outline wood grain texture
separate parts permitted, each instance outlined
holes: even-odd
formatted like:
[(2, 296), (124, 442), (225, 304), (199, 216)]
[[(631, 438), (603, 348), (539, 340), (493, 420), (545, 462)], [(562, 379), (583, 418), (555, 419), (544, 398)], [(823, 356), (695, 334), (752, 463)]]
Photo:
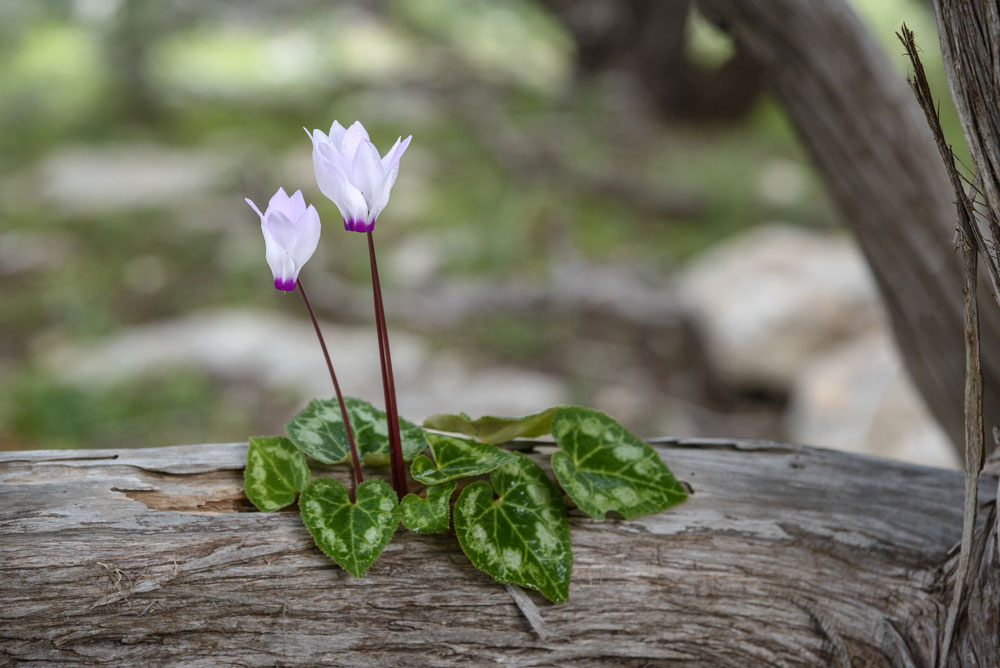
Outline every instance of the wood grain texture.
[[(304, 666), (309, 665), (709, 665), (728, 666), (929, 665), (943, 618), (950, 553), (961, 532), (962, 474), (805, 447), (767, 443), (702, 440), (669, 442), (656, 447), (677, 476), (694, 490), (690, 500), (670, 511), (632, 521), (598, 521), (570, 512), (575, 561), (569, 603), (556, 606), (529, 592), (539, 614), (530, 624), (509, 591), (469, 565), (452, 534), (424, 536), (400, 532), (365, 578), (358, 581), (332, 565), (312, 543), (296, 512), (252, 513), (241, 490), (246, 444), (233, 444), (108, 451), (0, 452), (0, 665)], [(984, 478), (982, 504), (995, 504), (996, 479)], [(976, 562), (980, 578), (991, 578), (993, 558)], [(996, 639), (975, 639), (995, 649)], [(330, 469), (346, 481), (347, 469)]]

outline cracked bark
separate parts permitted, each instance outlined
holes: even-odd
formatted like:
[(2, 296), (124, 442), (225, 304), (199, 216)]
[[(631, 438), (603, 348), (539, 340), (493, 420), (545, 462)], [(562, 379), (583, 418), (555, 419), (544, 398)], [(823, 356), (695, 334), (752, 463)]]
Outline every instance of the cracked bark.
[[(659, 439), (656, 447), (680, 479), (693, 486), (693, 497), (674, 510), (632, 521), (594, 521), (572, 510), (571, 525), (575, 562), (569, 603), (555, 607), (530, 592), (545, 632), (540, 638), (506, 589), (469, 565), (453, 535), (423, 536), (400, 532), (365, 578), (357, 581), (332, 565), (313, 544), (295, 511), (266, 514), (249, 511), (241, 493), (245, 443), (136, 450), (6, 452), (0, 461), (0, 665), (98, 664), (183, 666), (420, 665), (608, 665), (782, 665), (930, 665), (944, 619), (961, 525), (962, 474), (793, 445), (705, 439)], [(992, 509), (973, 551), (972, 574), (978, 580), (966, 620), (961, 620), (955, 646), (996, 652), (997, 636), (981, 632), (997, 619), (996, 514)], [(995, 509), (996, 479), (985, 478), (979, 502)], [(347, 468), (323, 470), (347, 481)]]

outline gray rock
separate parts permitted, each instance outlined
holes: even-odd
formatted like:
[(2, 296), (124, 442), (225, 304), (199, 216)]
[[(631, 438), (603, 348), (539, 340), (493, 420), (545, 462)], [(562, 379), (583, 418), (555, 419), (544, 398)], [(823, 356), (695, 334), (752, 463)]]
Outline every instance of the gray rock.
[[(199, 313), (173, 320), (132, 328), (92, 346), (60, 345), (38, 352), (45, 365), (66, 380), (88, 386), (95, 383), (112, 383), (181, 368), (194, 368), (224, 379), (253, 383), (298, 395), (303, 402), (315, 397), (333, 396), (332, 387), (319, 346), (307, 318), (294, 318), (268, 311), (237, 310)], [(434, 413), (466, 411), (471, 414), (520, 415), (565, 402), (566, 395), (560, 383), (544, 374), (501, 367), (474, 368), (452, 353), (431, 351), (420, 339), (406, 333), (389, 331), (400, 413), (415, 421)], [(360, 397), (382, 406), (383, 400), (377, 342), (373, 328), (346, 327), (325, 323), (322, 327), (344, 394)]]
[(867, 264), (852, 239), (776, 224), (755, 229), (703, 255), (683, 273), (679, 281), (681, 302), (689, 309), (702, 332), (713, 370), (723, 381), (735, 386), (768, 387), (790, 394), (790, 405), (784, 419), (784, 433), (770, 436), (936, 466), (956, 467), (958, 462), (944, 433), (932, 418), (905, 371)]
[(209, 192), (224, 179), (230, 163), (220, 155), (212, 152), (181, 150), (163, 146), (131, 144), (127, 146), (73, 147), (64, 149), (44, 159), (37, 167), (35, 181), (43, 199), (58, 208), (74, 214), (101, 214), (140, 207), (160, 207), (183, 208), (187, 198)]
[(903, 363), (889, 332), (883, 329), (855, 339), (807, 364), (794, 384), (786, 424), (790, 440), (934, 466), (957, 468), (959, 463), (946, 435), (933, 419), (903, 367)]
[(0, 233), (0, 277), (25, 273), (41, 271), (57, 266), (66, 261), (73, 255), (73, 244), (70, 238), (59, 233), (41, 232), (11, 231)]
[(884, 317), (870, 271), (852, 239), (811, 231), (783, 224), (771, 224), (754, 229), (704, 254), (684, 270), (679, 278), (680, 299), (701, 329), (712, 365), (723, 379), (736, 385), (769, 386), (782, 390), (794, 384), (802, 367), (815, 357), (884, 323)]

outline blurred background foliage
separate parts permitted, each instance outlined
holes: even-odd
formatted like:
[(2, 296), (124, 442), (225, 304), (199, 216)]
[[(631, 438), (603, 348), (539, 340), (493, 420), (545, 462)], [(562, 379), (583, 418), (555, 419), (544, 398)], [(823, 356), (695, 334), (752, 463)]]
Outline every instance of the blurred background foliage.
[[(415, 135), (389, 206), (377, 229), (389, 291), (427, 283), (547, 284), (560, 257), (584, 267), (624, 267), (655, 284), (717, 243), (760, 223), (779, 220), (811, 228), (836, 228), (836, 216), (780, 108), (762, 93), (745, 112), (730, 118), (673, 117), (651, 107), (627, 72), (578, 72), (573, 37), (543, 5), (527, 0), (386, 0), (374, 3), (61, 0), (14, 0), (0, 5), (0, 449), (119, 446), (241, 440), (253, 433), (277, 433), (303, 397), (192, 363), (98, 381), (79, 370), (92, 346), (135, 328), (217, 309), (275, 309), (301, 321), (301, 304), (272, 290), (255, 216), (241, 198), (264, 202), (278, 185), (303, 189), (327, 223), (320, 251), (302, 278), (367, 291), (368, 269), (359, 239), (340, 232), (336, 212), (314, 187), (308, 141), (301, 129), (361, 119), (383, 151), (400, 135)], [(471, 369), (489, 365), (545, 372), (562, 384), (565, 399), (615, 408), (600, 390), (608, 375), (649, 365), (640, 355), (590, 371), (566, 348), (596, 328), (585, 316), (548, 321), (490, 306), (473, 318), (436, 326), (389, 313), (392, 326), (411, 333), (430, 351), (454, 352)], [(920, 0), (856, 0), (855, 7), (903, 75), (906, 67), (893, 33), (904, 19), (919, 34), (952, 137), (961, 136), (947, 99), (931, 14)], [(692, 11), (687, 18), (686, 57), (701, 68), (717, 67), (734, 53), (729, 38)], [(673, 427), (655, 400), (621, 417), (644, 434)], [(371, 327), (361, 309), (340, 309), (334, 291), (319, 303), (324, 319), (351, 327)], [(462, 390), (440, 411), (462, 411)], [(622, 346), (645, 347), (618, 331), (613, 340)], [(669, 353), (654, 371), (670, 374)]]

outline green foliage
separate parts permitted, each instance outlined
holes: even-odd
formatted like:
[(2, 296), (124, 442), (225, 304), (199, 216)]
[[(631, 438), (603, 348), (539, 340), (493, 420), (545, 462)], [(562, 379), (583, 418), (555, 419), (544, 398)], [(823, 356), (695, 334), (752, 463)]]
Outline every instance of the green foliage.
[(477, 481), (466, 487), (455, 504), (454, 519), (455, 528), (461, 547), (474, 565), (502, 583), (511, 582), (535, 589), (554, 602), (561, 603), (567, 599), (572, 562), (568, 524), (560, 493), (538, 465), (524, 455), (517, 455), (516, 459), (493, 472), (489, 482)]
[[(427, 485), (424, 497), (410, 493), (400, 501), (385, 480), (367, 480), (358, 486), (356, 502), (352, 503), (342, 483), (323, 477), (306, 486), (299, 499), (301, 518), (318, 546), (339, 565), (356, 577), (364, 575), (388, 543), (400, 521), (412, 532), (424, 534), (448, 531), (452, 514), (459, 543), (472, 564), (498, 581), (533, 588), (557, 604), (567, 600), (573, 559), (563, 495), (538, 464), (523, 454), (500, 449), (494, 443), (552, 433), (559, 448), (552, 456), (552, 467), (560, 484), (581, 510), (599, 520), (612, 510), (629, 519), (663, 510), (686, 499), (686, 493), (653, 449), (605, 414), (584, 407), (556, 407), (518, 418), (484, 417), (474, 420), (466, 415), (436, 415), (424, 422), (427, 427), (478, 437), (478, 441), (404, 425), (404, 448), (409, 444), (412, 477)], [(245, 476), (248, 497), (262, 510), (275, 510), (291, 503), (310, 477), (303, 453), (328, 463), (345, 463), (349, 450), (337, 402), (316, 399), (287, 425), (291, 440), (280, 438), (252, 439)], [(384, 413), (355, 398), (346, 400), (360, 451), (367, 464), (384, 459), (387, 448)], [(489, 480), (474, 480), (463, 489), (452, 511), (449, 505), (459, 479), (489, 474)], [(431, 457), (417, 453), (429, 446)]]
[(250, 439), (247, 457), (247, 465), (244, 471), (244, 484), (246, 495), (257, 508), (264, 512), (272, 512), (292, 504), (300, 491), (309, 483), (310, 473), (303, 454), (287, 439), (282, 437), (258, 437)]
[(542, 411), (524, 416), (510, 418), (506, 417), (484, 416), (472, 421), (465, 413), (456, 415), (442, 414), (434, 415), (426, 419), (424, 423), (425, 428), (461, 433), (476, 437), (482, 442), (492, 444), (500, 444), (519, 438), (531, 438), (551, 433), (552, 419), (559, 407), (554, 407)]
[[(347, 461), (350, 455), (349, 445), (339, 405), (336, 399), (315, 399), (286, 425), (286, 431), (290, 439), (304, 454), (327, 464), (335, 464)], [(385, 465), (389, 459), (388, 427), (385, 412), (366, 401), (348, 396), (345, 401), (359, 456), (364, 463), (370, 465)], [(410, 461), (427, 447), (423, 429), (401, 417), (400, 422), (402, 448), (404, 460)]]
[(417, 533), (438, 533), (447, 531), (450, 526), (450, 499), (457, 486), (458, 482), (453, 480), (442, 484), (428, 486), (426, 490), (426, 499), (414, 494), (407, 494), (400, 503), (403, 525), (408, 529)]
[[(225, 414), (218, 404), (220, 392), (206, 377), (184, 370), (142, 379), (132, 379), (119, 383), (81, 387), (36, 371), (28, 373), (11, 373), (0, 385), (0, 442), (11, 448), (77, 448), (81, 438), (95, 447), (120, 447), (122, 443), (139, 446), (181, 442), (209, 442), (230, 439), (233, 432), (247, 431), (249, 426), (238, 419), (235, 424), (222, 425), (231, 414)], [(146, 415), (143, 432), (134, 436), (135, 415)]]
[(420, 455), (414, 459), (411, 468), (411, 474), (416, 480), (429, 485), (438, 484), (459, 478), (485, 474), (514, 459), (514, 453), (503, 451), (494, 446), (456, 437), (429, 433), (427, 437), (434, 459), (433, 463), (426, 455)]
[(472, 423), (473, 421), (465, 412), (458, 414), (436, 414), (426, 418), (423, 424), (424, 428), (454, 433), (459, 433), (467, 436), (476, 437), (478, 433)]
[(551, 458), (552, 468), (561, 485), (579, 508), (595, 519), (603, 519), (609, 510), (617, 511), (628, 519), (664, 510), (684, 500), (686, 492), (650, 446), (630, 433), (610, 417), (600, 412), (580, 407), (566, 407), (557, 412), (552, 423), (552, 432), (560, 448)]
[(329, 478), (317, 478), (302, 493), (299, 506), (303, 522), (319, 548), (336, 563), (355, 577), (361, 578), (376, 560), (394, 535), (400, 521), (400, 512), (396, 492), (383, 480), (368, 480), (358, 485), (355, 503), (351, 503), (347, 491), (341, 483)]

